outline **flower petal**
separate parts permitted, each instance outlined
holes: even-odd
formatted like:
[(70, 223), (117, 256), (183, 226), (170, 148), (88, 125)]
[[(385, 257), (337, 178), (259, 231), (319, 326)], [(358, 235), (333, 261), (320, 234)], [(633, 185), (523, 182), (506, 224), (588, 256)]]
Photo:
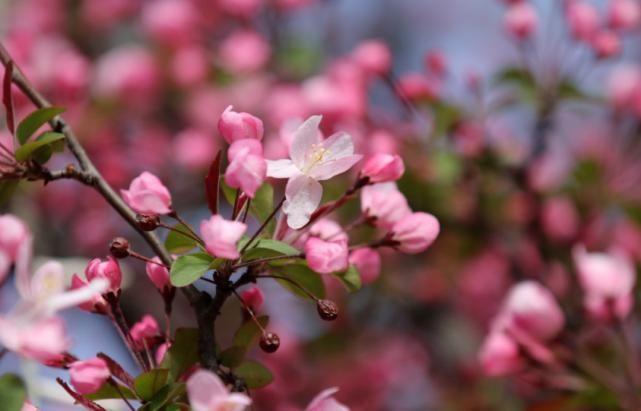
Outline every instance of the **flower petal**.
[(336, 160), (340, 158), (350, 156), (354, 154), (354, 147), (352, 137), (348, 134), (344, 132), (339, 132), (322, 141), (322, 146), (326, 151), (324, 158), (325, 161)]
[(211, 404), (228, 396), (228, 392), (219, 377), (209, 371), (201, 369), (195, 372), (187, 381), (187, 390), (190, 403), (194, 411), (211, 411)]
[(313, 168), (310, 172), (311, 177), (321, 181), (329, 179), (345, 172), (355, 165), (356, 163), (362, 159), (362, 155), (353, 155), (341, 158), (325, 162), (322, 164)]
[(291, 178), (288, 182), (286, 188), (286, 200), (282, 210), (287, 216), (287, 222), (290, 228), (297, 229), (301, 228), (309, 222), (311, 215), (317, 208), (320, 203), (322, 195), (322, 186), (317, 181), (310, 177), (301, 174)]
[(44, 307), (46, 314), (52, 314), (60, 310), (78, 305), (92, 300), (108, 290), (110, 284), (109, 280), (102, 278), (98, 278), (89, 282), (86, 286), (57, 294), (50, 297), (44, 301)]
[(292, 144), (290, 148), (290, 157), (299, 169), (304, 169), (307, 161), (311, 158), (311, 154), (315, 145), (320, 144), (321, 136), (319, 129), (319, 125), (323, 116), (310, 116), (305, 122), (303, 122), (295, 132)]
[(267, 177), (280, 178), (288, 178), (292, 177), (300, 172), (296, 166), (291, 160), (287, 159), (280, 160), (267, 160)]

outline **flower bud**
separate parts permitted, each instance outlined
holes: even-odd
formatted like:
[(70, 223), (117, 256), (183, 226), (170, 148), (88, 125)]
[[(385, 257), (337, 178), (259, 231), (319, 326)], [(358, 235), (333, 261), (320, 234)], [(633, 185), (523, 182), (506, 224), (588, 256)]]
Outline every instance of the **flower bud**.
[(337, 304), (333, 301), (326, 299), (322, 299), (317, 301), (317, 311), (322, 320), (329, 321), (333, 321), (337, 319), (339, 311)]
[(618, 34), (609, 30), (602, 30), (598, 32), (591, 38), (590, 43), (598, 59), (605, 59), (616, 56), (621, 52), (621, 40)]
[(310, 268), (318, 273), (325, 274), (343, 271), (348, 268), (348, 251), (347, 242), (343, 240), (335, 241), (325, 241), (315, 237), (311, 237), (305, 244), (305, 257)]
[(405, 197), (392, 182), (387, 184), (379, 184), (364, 187), (361, 191), (361, 211), (368, 217), (373, 218), (376, 225), (385, 229), (391, 229), (393, 225), (404, 217), (412, 213)]
[(384, 42), (377, 40), (370, 40), (360, 43), (352, 53), (352, 57), (356, 64), (369, 74), (385, 74), (389, 72), (392, 62), (392, 57), (390, 49)]
[(523, 40), (530, 37), (535, 30), (538, 24), (538, 18), (535, 8), (529, 3), (523, 2), (521, 3), (517, 3), (509, 6), (504, 17), (504, 24), (507, 31), (509, 33), (518, 40)]
[(133, 180), (128, 190), (121, 190), (121, 194), (126, 203), (135, 211), (140, 214), (149, 215), (161, 215), (171, 213), (171, 196), (168, 190), (162, 183), (158, 177), (148, 172), (144, 172)]
[(136, 217), (139, 226), (142, 230), (147, 231), (154, 231), (160, 224), (160, 219), (158, 215), (148, 215), (138, 214)]
[(392, 239), (399, 243), (398, 248), (401, 252), (412, 254), (419, 253), (423, 251), (432, 244), (438, 235), (440, 230), (440, 226), (438, 221), (433, 215), (422, 212), (414, 212), (395, 223), (391, 230), (393, 234)]
[(122, 237), (115, 237), (110, 244), (110, 252), (112, 256), (118, 259), (125, 258), (129, 256), (129, 243), (127, 239)]
[(278, 335), (272, 332), (264, 332), (261, 337), (259, 344), (262, 350), (267, 353), (273, 353), (277, 351), (280, 345), (280, 339)]
[(257, 287), (253, 286), (248, 288), (241, 293), (240, 296), (245, 305), (247, 306), (255, 313), (259, 311), (263, 305), (264, 301), (264, 295), (262, 291)]
[(599, 13), (593, 5), (581, 0), (576, 0), (567, 3), (567, 22), (571, 31), (576, 39), (588, 42), (599, 27)]
[(162, 262), (159, 257), (156, 256), (152, 258), (152, 262), (146, 262), (146, 272), (148, 277), (157, 289), (162, 292), (165, 289), (171, 286), (169, 272), (166, 266)]
[(18, 218), (10, 214), (6, 214), (4, 215), (0, 215), (0, 251), (4, 253), (12, 261), (16, 260), (20, 246), (27, 241), (30, 236), (29, 228)]
[(228, 151), (228, 157), (230, 161), (224, 176), (226, 184), (231, 187), (240, 189), (251, 198), (253, 198), (257, 190), (261, 185), (266, 177), (267, 163), (263, 156), (263, 149), (260, 141), (253, 139), (241, 139), (233, 142)]
[(229, 144), (242, 139), (253, 139), (262, 140), (264, 131), (262, 120), (248, 113), (242, 112), (234, 112), (232, 106), (228, 106), (222, 114), (218, 123), (218, 130)]
[(376, 154), (368, 159), (365, 163), (361, 171), (362, 175), (369, 177), (369, 181), (373, 183), (379, 183), (396, 181), (403, 175), (405, 168), (403, 161), (400, 156), (388, 154)]
[(366, 248), (360, 248), (352, 252), (349, 257), (349, 263), (355, 266), (359, 273), (363, 285), (371, 284), (379, 277), (381, 270), (381, 257), (379, 253), (373, 249), (365, 247)]
[(491, 332), (486, 338), (479, 352), (479, 363), (484, 374), (488, 376), (504, 376), (515, 372), (519, 370), (523, 363), (522, 359), (519, 353), (519, 349), (518, 344), (503, 332)]
[(102, 385), (106, 382), (110, 375), (109, 370), (105, 361), (99, 358), (92, 358), (92, 359), (81, 361), (77, 361), (71, 364), (69, 370), (72, 385), (78, 393), (83, 395), (93, 393), (99, 390)]
[(102, 261), (98, 258), (91, 260), (85, 270), (85, 276), (87, 280), (91, 281), (97, 278), (104, 278), (110, 281), (110, 286), (109, 291), (116, 293), (120, 289), (122, 277), (121, 269), (116, 259), (111, 256), (109, 256), (106, 261)]
[(159, 335), (159, 329), (158, 325), (156, 321), (153, 317), (149, 315), (145, 315), (141, 320), (133, 325), (130, 331), (130, 334), (133, 341), (138, 347), (143, 347), (145, 341), (149, 338)]
[(165, 342), (165, 343), (160, 344), (157, 349), (156, 349), (154, 358), (157, 364), (161, 364), (164, 358), (170, 347), (170, 343)]
[(237, 247), (237, 243), (245, 232), (247, 227), (244, 223), (226, 220), (219, 215), (214, 215), (208, 220), (201, 221), (200, 231), (208, 252), (217, 257), (228, 259), (236, 259), (240, 257)]
[[(101, 314), (107, 313), (107, 303), (102, 296), (97, 295), (91, 300), (77, 305), (77, 307), (85, 311)], [(73, 274), (71, 281), (71, 289), (73, 290), (83, 288), (87, 286), (87, 282), (81, 279), (77, 274)]]
[(641, 21), (641, 7), (636, 0), (610, 0), (609, 9), (609, 23), (612, 28), (616, 30), (628, 30), (636, 28)]

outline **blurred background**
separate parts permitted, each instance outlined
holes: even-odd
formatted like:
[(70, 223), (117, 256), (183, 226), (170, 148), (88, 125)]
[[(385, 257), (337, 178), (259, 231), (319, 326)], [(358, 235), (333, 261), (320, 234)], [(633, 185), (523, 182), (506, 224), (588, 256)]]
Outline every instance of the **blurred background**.
[[(323, 113), (325, 131), (348, 130), (362, 154), (389, 152), (402, 154), (408, 169), (399, 186), (413, 209), (434, 213), (442, 223), (441, 236), (428, 252), (409, 258), (384, 253), (382, 275), (348, 299), (338, 284), (327, 284), (345, 312), (336, 323), (323, 323), (314, 313), (315, 307), (286, 293), (275, 284), (265, 284), (265, 310), (281, 337), (282, 347), (275, 355), (255, 354), (273, 370), (276, 380), (271, 386), (252, 393), (258, 410), (297, 410), (324, 387), (339, 386), (338, 398), (356, 411), (485, 410), (567, 410), (581, 401), (545, 388), (545, 382), (532, 378), (505, 380), (484, 378), (477, 364), (477, 350), (510, 284), (529, 277), (547, 284), (567, 309), (571, 332), (582, 309), (570, 258), (573, 244), (582, 243), (599, 250), (616, 244), (641, 259), (641, 171), (639, 137), (640, 98), (620, 102), (636, 76), (639, 38), (634, 26), (616, 33), (619, 49), (605, 55), (599, 45), (579, 40), (565, 17), (563, 0), (532, 1), (539, 21), (528, 39), (519, 39), (506, 23), (507, 2), (495, 0), (1, 0), (0, 5), (0, 38), (26, 75), (55, 105), (67, 107), (65, 116), (108, 181), (119, 190), (145, 169), (154, 172), (170, 187), (176, 208), (194, 224), (207, 216), (202, 177), (223, 143), (215, 124), (228, 104), (264, 119), (266, 158), (283, 157), (283, 135), (289, 121)], [(22, 183), (2, 209), (24, 218), (36, 235), (36, 254), (65, 258), (69, 275), (83, 271), (87, 258), (106, 256), (109, 241), (118, 234), (136, 238), (98, 195), (70, 180), (46, 185)], [(102, 350), (135, 368), (110, 325), (82, 311), (65, 312), (74, 340), (74, 353), (81, 358)], [(123, 303), (130, 323), (149, 313), (162, 319), (162, 301), (146, 278), (143, 264), (128, 263)], [(0, 370), (19, 369), (45, 402), (44, 410), (58, 410), (54, 397), (64, 397), (50, 382), (56, 373), (6, 357)], [(228, 304), (219, 330), (228, 339), (242, 317), (236, 302)], [(391, 51), (391, 73), (382, 75), (376, 68), (382, 58), (367, 41), (381, 40)], [(338, 196), (349, 186), (350, 176), (328, 184), (327, 199)], [(590, 2), (600, 11), (598, 27), (609, 27), (609, 1)], [(10, 308), (17, 297), (9, 282), (0, 293), (0, 307)], [(186, 302), (178, 299), (174, 324), (192, 321)], [(357, 200), (335, 219), (347, 224), (360, 210)], [(32, 109), (26, 98), (17, 98), (19, 119)], [(65, 167), (72, 157), (57, 156), (51, 168)], [(0, 139), (11, 141), (5, 128)], [(135, 248), (149, 254), (142, 243)]]

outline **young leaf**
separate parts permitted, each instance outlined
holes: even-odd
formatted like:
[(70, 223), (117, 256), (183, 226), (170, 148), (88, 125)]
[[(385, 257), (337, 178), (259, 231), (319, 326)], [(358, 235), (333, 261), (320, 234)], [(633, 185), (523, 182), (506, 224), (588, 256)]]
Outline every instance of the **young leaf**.
[[(233, 339), (233, 345), (237, 347), (243, 347), (245, 348), (249, 346), (256, 340), (260, 337), (261, 331), (256, 324), (252, 321), (246, 321), (236, 332)], [(256, 318), (263, 328), (266, 328), (269, 321), (269, 316), (260, 316)]]
[(250, 206), (250, 211), (260, 223), (264, 222), (271, 213), (273, 208), (273, 189), (272, 185), (268, 183), (263, 183), (258, 189)]
[(341, 282), (349, 292), (354, 292), (359, 290), (362, 285), (361, 281), (360, 274), (354, 265), (350, 265), (348, 269), (344, 272), (334, 273), (334, 274)]
[(294, 282), (318, 298), (324, 298), (325, 294), (325, 287), (320, 275), (309, 268), (305, 265), (301, 264), (289, 264), (284, 266), (274, 267), (273, 271), (279, 275), (287, 278), (290, 280), (277, 279), (278, 283), (287, 290), (298, 296), (306, 299), (311, 298), (299, 287), (292, 283)]
[(22, 146), (16, 150), (15, 154), (16, 160), (21, 161), (25, 161), (29, 159), (33, 154), (37, 150), (48, 145), (50, 145), (65, 138), (63, 134), (59, 133), (51, 132), (45, 132), (35, 141), (27, 143)]
[(93, 401), (96, 401), (108, 399), (118, 399), (122, 398), (121, 393), (125, 398), (130, 399), (137, 399), (136, 394), (127, 387), (123, 385), (118, 384), (118, 389), (109, 383), (104, 383), (99, 390), (91, 394), (84, 395), (89, 399)]
[(8, 411), (21, 411), (22, 408), (26, 399), (26, 389), (22, 380), (16, 374), (4, 374), (0, 379), (0, 404), (2, 404), (2, 409)]
[(160, 365), (161, 368), (169, 369), (169, 381), (175, 381), (198, 361), (198, 338), (199, 332), (197, 328), (180, 328), (176, 330), (174, 343), (172, 344)]
[(65, 111), (65, 109), (61, 107), (45, 107), (37, 110), (31, 113), (17, 125), (16, 136), (20, 144), (25, 144), (30, 137), (41, 127), (55, 117)]
[(3, 93), (2, 100), (5, 107), (5, 111), (6, 119), (7, 126), (11, 134), (14, 134), (15, 124), (15, 119), (13, 98), (12, 91), (12, 81), (14, 66), (13, 61), (9, 61), (5, 66), (3, 81)]
[(155, 394), (151, 400), (140, 409), (140, 411), (167, 411), (175, 409), (179, 411), (182, 410), (187, 410), (190, 408), (172, 408), (174, 405), (167, 405), (167, 404), (178, 400), (178, 398), (184, 395), (186, 391), (186, 387), (184, 383), (172, 383), (163, 387)]
[(263, 365), (255, 361), (249, 361), (245, 362), (235, 369), (235, 373), (244, 380), (248, 388), (252, 389), (256, 388), (260, 388), (265, 386), (272, 382), (273, 376), (270, 370)]
[(220, 177), (221, 151), (219, 151), (216, 156), (209, 169), (208, 175), (205, 178), (205, 184), (207, 200), (208, 206), (212, 214), (218, 214), (218, 199), (220, 187), (219, 188)]
[(271, 239), (260, 239), (255, 244), (255, 246), (248, 250), (243, 256), (243, 261), (249, 261), (254, 259), (284, 255), (299, 255), (300, 251), (288, 244), (283, 242)]
[(136, 378), (134, 383), (135, 391), (142, 400), (148, 401), (167, 384), (169, 374), (169, 370), (165, 369), (155, 369), (142, 374)]
[(193, 249), (197, 246), (197, 242), (192, 238), (184, 234), (179, 233), (178, 231), (185, 233), (189, 233), (189, 229), (183, 224), (180, 223), (174, 226), (174, 230), (170, 230), (165, 240), (165, 248), (171, 253), (179, 254), (184, 253)]
[(218, 359), (221, 364), (231, 369), (238, 367), (243, 361), (245, 357), (246, 351), (246, 347), (233, 346), (223, 351), (218, 355)]
[(206, 272), (210, 270), (210, 265), (213, 261), (213, 258), (207, 254), (200, 253), (178, 257), (171, 266), (170, 275), (171, 284), (176, 287), (183, 287), (191, 284), (203, 276)]

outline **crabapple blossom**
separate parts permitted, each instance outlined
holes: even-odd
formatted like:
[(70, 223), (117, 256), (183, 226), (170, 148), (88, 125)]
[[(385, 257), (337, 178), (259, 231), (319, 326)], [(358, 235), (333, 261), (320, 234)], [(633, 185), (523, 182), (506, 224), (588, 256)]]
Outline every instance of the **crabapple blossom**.
[(334, 396), (339, 389), (334, 387), (324, 390), (315, 397), (306, 408), (305, 411), (349, 411), (349, 408), (335, 399)]
[(29, 230), (25, 224), (18, 218), (10, 214), (0, 215), (0, 250), (10, 262), (15, 262), (17, 257), (19, 248), (24, 244), (31, 235)]
[(504, 332), (496, 331), (490, 333), (486, 338), (480, 349), (478, 357), (481, 368), (485, 375), (492, 376), (504, 376), (516, 372), (523, 366), (524, 362), (519, 352), (519, 345)]
[(7, 349), (18, 354), (24, 358), (31, 359), (44, 363), (53, 360), (70, 348), (71, 342), (66, 333), (64, 321), (59, 317), (55, 316), (51, 316), (43, 318), (35, 318), (24, 313), (13, 313), (6, 316), (0, 316), (0, 343)]
[(538, 16), (534, 7), (529, 2), (518, 2), (508, 6), (504, 18), (504, 25), (508, 33), (518, 40), (523, 40), (529, 38), (537, 28), (538, 22)]
[(370, 182), (375, 183), (379, 183), (396, 181), (403, 175), (405, 168), (402, 158), (398, 155), (386, 154), (375, 154), (366, 161), (361, 170), (362, 175), (368, 177)]
[(260, 288), (254, 286), (248, 288), (241, 293), (240, 296), (243, 302), (254, 312), (259, 312), (264, 302), (264, 295)]
[(359, 273), (363, 284), (365, 285), (373, 283), (380, 276), (381, 268), (381, 256), (376, 250), (366, 247), (365, 247), (354, 250), (349, 257), (349, 263), (355, 266)]
[(121, 190), (121, 194), (126, 203), (135, 211), (140, 214), (147, 215), (161, 215), (171, 213), (171, 196), (168, 189), (164, 186), (160, 179), (151, 173), (145, 171), (133, 180), (130, 185), (129, 190)]
[(217, 143), (208, 133), (198, 129), (185, 129), (176, 135), (173, 145), (173, 149), (175, 161), (180, 165), (190, 170), (197, 171), (205, 169), (211, 164), (211, 159), (215, 156), (217, 149)]
[(191, 375), (187, 381), (187, 392), (191, 408), (195, 411), (221, 411), (225, 410), (234, 411), (244, 411), (252, 402), (250, 398), (244, 394), (238, 393), (230, 393), (218, 376), (212, 372), (207, 370), (199, 369)]
[(447, 62), (445, 57), (443, 53), (437, 50), (433, 50), (426, 54), (424, 60), (426, 69), (433, 74), (439, 77), (441, 77), (445, 75), (447, 71)]
[(594, 34), (591, 40), (591, 44), (597, 57), (604, 59), (618, 55), (621, 51), (621, 40), (618, 34), (612, 31), (606, 30), (601, 30)]
[(102, 358), (91, 358), (91, 359), (73, 362), (69, 367), (69, 372), (71, 380), (71, 383), (77, 392), (81, 394), (90, 394), (99, 390), (102, 385), (106, 382), (110, 375), (110, 372), (105, 361)]
[(263, 182), (266, 176), (267, 164), (263, 156), (263, 149), (260, 141), (253, 139), (241, 139), (233, 142), (229, 148), (227, 154), (230, 162), (225, 173), (225, 180), (226, 184), (233, 188), (239, 188), (252, 199), (255, 195), (257, 190)]
[(306, 225), (309, 221), (313, 212), (317, 209), (322, 197), (322, 187), (319, 181), (327, 180), (350, 169), (362, 156), (354, 154), (354, 148), (351, 137), (345, 133), (337, 133), (323, 140), (319, 130), (321, 116), (313, 116), (308, 119), (296, 130), (292, 144), (289, 151), (290, 159), (268, 161), (267, 176), (277, 178), (288, 178), (286, 189), (286, 200), (283, 206), (283, 211), (287, 216), (287, 224), (294, 229), (299, 229)]
[(149, 315), (145, 315), (143, 318), (132, 326), (130, 332), (132, 340), (138, 345), (144, 346), (144, 341), (149, 338), (159, 335), (159, 329), (158, 325), (156, 321), (153, 317)]
[(361, 211), (368, 217), (375, 219), (374, 223), (379, 226), (385, 229), (391, 229), (395, 223), (412, 212), (405, 197), (397, 188), (396, 184), (392, 183), (385, 183), (364, 187), (361, 191)]
[(239, 30), (226, 37), (220, 46), (219, 57), (220, 63), (228, 70), (232, 72), (243, 73), (247, 73), (256, 71), (266, 64), (271, 54), (271, 48), (262, 35), (256, 32), (247, 30)]
[(307, 241), (304, 248), (305, 252), (305, 257), (311, 269), (319, 273), (325, 274), (343, 271), (348, 268), (348, 251), (347, 242), (343, 240), (333, 241), (327, 241), (314, 237), (310, 237)]
[(229, 259), (237, 259), (240, 255), (237, 249), (237, 243), (245, 232), (247, 228), (246, 224), (236, 221), (225, 220), (221, 215), (214, 215), (209, 219), (201, 222), (200, 230), (208, 252), (217, 257)]
[(109, 256), (106, 261), (96, 258), (90, 261), (85, 270), (85, 276), (87, 280), (91, 281), (95, 279), (103, 278), (109, 280), (110, 284), (109, 291), (116, 293), (120, 289), (122, 277), (121, 269), (117, 260), (113, 257)]
[(169, 273), (168, 269), (164, 266), (159, 257), (154, 256), (151, 261), (146, 263), (146, 273), (148, 277), (154, 285), (159, 291), (162, 291), (168, 287), (170, 287), (170, 280)]
[(218, 122), (218, 130), (229, 144), (231, 144), (238, 140), (245, 139), (253, 139), (260, 140), (263, 138), (264, 130), (263, 121), (260, 119), (248, 113), (242, 112), (235, 112), (232, 106), (228, 106), (221, 115), (221, 116)]
[(388, 47), (384, 42), (377, 40), (369, 40), (361, 43), (356, 47), (352, 53), (352, 59), (364, 70), (369, 73), (382, 75), (388, 73), (391, 68), (392, 60), (391, 52)]
[(150, 38), (159, 43), (170, 46), (178, 46), (187, 43), (192, 40), (195, 34), (195, 24), (198, 18), (197, 11), (191, 2), (186, 2), (178, 0), (160, 0), (146, 3), (143, 9), (142, 16), (142, 26), (145, 32)]
[[(103, 297), (97, 294), (91, 299), (76, 306), (80, 309), (91, 312), (104, 312), (107, 308), (107, 304)], [(71, 281), (71, 290), (80, 289), (87, 286), (88, 283), (78, 276), (77, 274), (73, 274)]]
[(612, 28), (618, 30), (628, 30), (636, 28), (641, 21), (641, 5), (635, 0), (609, 0), (609, 23)]
[(592, 37), (600, 25), (598, 12), (593, 5), (581, 0), (577, 0), (568, 2), (566, 11), (568, 24), (572, 33), (577, 39), (588, 42)]
[(391, 229), (392, 235), (392, 239), (398, 243), (398, 249), (403, 253), (413, 254), (421, 252), (431, 245), (438, 235), (440, 230), (440, 226), (438, 221), (433, 215), (422, 212), (415, 212), (405, 216), (396, 222)]

